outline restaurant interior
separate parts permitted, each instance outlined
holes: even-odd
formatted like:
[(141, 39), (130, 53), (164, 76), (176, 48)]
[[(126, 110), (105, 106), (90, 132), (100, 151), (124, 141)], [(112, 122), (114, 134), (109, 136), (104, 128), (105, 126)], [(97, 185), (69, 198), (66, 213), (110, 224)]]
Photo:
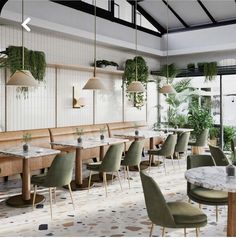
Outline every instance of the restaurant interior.
[(5, 237), (203, 237), (236, 237), (236, 80), (236, 0), (75, 0), (71, 1), (49, 0), (0, 0), (0, 236)]

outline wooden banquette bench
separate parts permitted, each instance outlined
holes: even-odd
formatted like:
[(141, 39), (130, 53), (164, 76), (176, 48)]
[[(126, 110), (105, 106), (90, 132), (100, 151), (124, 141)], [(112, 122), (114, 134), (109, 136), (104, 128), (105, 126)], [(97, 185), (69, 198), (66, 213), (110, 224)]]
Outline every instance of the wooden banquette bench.
[[(49, 129), (51, 137), (51, 141), (53, 142), (58, 141), (75, 140), (79, 137), (76, 134), (76, 128), (84, 130), (83, 131), (83, 136), (81, 136), (85, 138), (94, 137), (100, 137), (100, 130), (105, 128), (105, 131), (104, 136), (109, 138), (108, 133), (108, 129), (106, 124), (97, 124), (95, 125), (84, 125), (67, 127), (51, 128)], [(92, 148), (90, 149), (85, 149), (82, 154), (83, 156), (83, 160), (87, 160), (96, 158), (99, 159), (99, 148)], [(75, 148), (66, 147), (58, 146), (53, 146), (54, 149), (58, 149), (62, 151), (68, 151), (75, 150)], [(104, 151), (105, 153), (108, 147), (104, 147)]]
[[(27, 133), (31, 134), (32, 141), (31, 139), (30, 144), (30, 145), (35, 146), (43, 147), (47, 148), (51, 148), (50, 141), (50, 137), (49, 130), (47, 129), (37, 129), (35, 130), (10, 131), (8, 132), (0, 132), (0, 148), (6, 148), (11, 147), (18, 146), (22, 147), (23, 141), (22, 143), (22, 138), (23, 134)], [(22, 159), (16, 157), (4, 155), (5, 154), (0, 154), (0, 169), (1, 167), (0, 177), (10, 176), (13, 175), (22, 173)], [(53, 159), (54, 159), (55, 155), (53, 156), (48, 156), (40, 157), (30, 160), (30, 170), (32, 171), (41, 169), (46, 168), (50, 166)]]

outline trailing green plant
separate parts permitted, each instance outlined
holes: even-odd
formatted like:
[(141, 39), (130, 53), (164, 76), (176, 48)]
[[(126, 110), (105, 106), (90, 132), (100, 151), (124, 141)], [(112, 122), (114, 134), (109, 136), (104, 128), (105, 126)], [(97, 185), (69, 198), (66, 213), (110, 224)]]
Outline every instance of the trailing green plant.
[(181, 73), (181, 70), (173, 63), (168, 65), (163, 65), (160, 70), (159, 75), (160, 77), (164, 77), (167, 78), (168, 76), (168, 82), (171, 83), (173, 82), (174, 78), (176, 78), (177, 75)]
[(223, 136), (224, 144), (224, 150), (230, 150), (231, 146), (231, 140), (233, 140), (236, 136), (236, 129), (234, 127), (228, 126), (224, 126), (223, 130), (224, 132)]
[[(123, 77), (123, 81), (127, 88), (131, 82), (136, 80), (136, 60), (137, 62), (137, 81), (140, 81), (143, 85), (146, 89), (146, 87), (148, 80), (148, 75), (149, 75), (148, 71), (148, 67), (144, 58), (140, 56), (137, 56), (132, 59), (127, 59), (125, 63), (125, 67)], [(142, 109), (140, 108), (145, 104), (146, 98), (146, 94), (141, 92), (135, 93), (127, 93), (128, 100), (133, 102), (135, 107), (138, 109)]]
[(189, 109), (188, 120), (188, 125), (195, 130), (191, 133), (196, 137), (201, 134), (201, 133), (204, 129), (211, 128), (213, 124), (213, 117), (212, 117), (209, 109), (204, 107), (200, 107), (200, 106), (196, 104), (192, 104), (190, 110)]
[(204, 66), (204, 71), (205, 81), (210, 81), (214, 80), (217, 74), (217, 62), (208, 62), (210, 63), (205, 63)]
[[(30, 71), (36, 80), (37, 80), (43, 83), (45, 74), (46, 68), (46, 60), (44, 52), (28, 50), (28, 49), (24, 47), (24, 69)], [(22, 47), (14, 46), (9, 46), (4, 53), (0, 57), (0, 67), (4, 67), (9, 69), (12, 75), (13, 74), (14, 74), (16, 70), (22, 70), (23, 66), (22, 65)], [(28, 87), (17, 87), (17, 92), (24, 95), (24, 98), (26, 98), (28, 94)]]
[(116, 62), (112, 61), (102, 60), (98, 60), (97, 59), (96, 64), (98, 67), (102, 67), (102, 65), (106, 66), (110, 66), (108, 65), (119, 67), (119, 66)]
[(191, 72), (194, 72), (195, 70), (195, 63), (190, 63), (187, 65), (187, 69)]

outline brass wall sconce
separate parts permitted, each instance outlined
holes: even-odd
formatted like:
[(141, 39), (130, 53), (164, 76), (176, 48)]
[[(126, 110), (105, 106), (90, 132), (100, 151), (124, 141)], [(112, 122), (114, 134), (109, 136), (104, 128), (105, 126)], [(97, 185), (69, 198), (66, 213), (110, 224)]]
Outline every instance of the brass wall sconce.
[(79, 89), (74, 87), (73, 85), (73, 100), (72, 105), (73, 103), (73, 108), (81, 108), (85, 106), (86, 104), (86, 99), (83, 97), (79, 97)]

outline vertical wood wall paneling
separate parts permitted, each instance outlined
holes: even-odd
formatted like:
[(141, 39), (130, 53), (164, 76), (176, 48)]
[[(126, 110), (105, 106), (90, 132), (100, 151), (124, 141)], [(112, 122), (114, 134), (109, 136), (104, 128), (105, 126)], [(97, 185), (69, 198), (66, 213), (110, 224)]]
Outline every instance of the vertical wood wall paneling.
[(93, 90), (93, 124), (97, 123), (96, 122), (96, 96), (97, 98), (96, 92), (97, 91)]
[(57, 124), (58, 114), (58, 89), (57, 85), (58, 79), (58, 69), (59, 68), (55, 67), (55, 127), (57, 127), (58, 123)]
[(5, 67), (4, 74), (5, 88), (4, 86), (5, 90), (5, 106), (3, 107), (5, 107), (4, 111), (5, 117), (5, 129), (3, 130), (7, 131), (7, 84), (6, 86), (7, 80), (7, 70)]

